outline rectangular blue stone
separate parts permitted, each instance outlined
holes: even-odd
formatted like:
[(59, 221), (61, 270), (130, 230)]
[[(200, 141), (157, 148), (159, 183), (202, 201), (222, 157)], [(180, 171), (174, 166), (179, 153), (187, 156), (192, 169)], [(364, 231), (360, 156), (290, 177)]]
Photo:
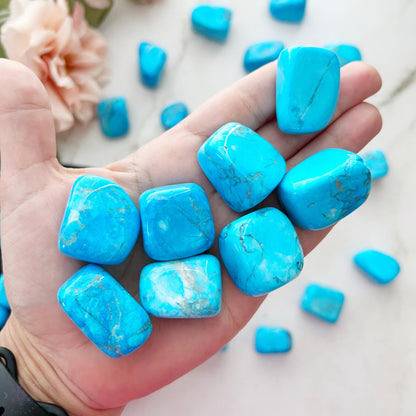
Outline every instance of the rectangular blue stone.
[(278, 327), (262, 326), (257, 328), (255, 338), (255, 343), (256, 351), (263, 354), (278, 353), (285, 353), (291, 350), (292, 346), (292, 339), (291, 334), (285, 329)]

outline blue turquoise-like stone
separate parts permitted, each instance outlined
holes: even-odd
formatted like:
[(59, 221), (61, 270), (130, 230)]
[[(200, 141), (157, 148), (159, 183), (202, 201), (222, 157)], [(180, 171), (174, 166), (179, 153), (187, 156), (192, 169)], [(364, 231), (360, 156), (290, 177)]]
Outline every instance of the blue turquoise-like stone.
[(227, 343), (220, 351), (222, 353), (228, 350), (229, 346)]
[(282, 328), (276, 327), (262, 326), (257, 328), (255, 336), (255, 343), (256, 351), (263, 354), (276, 353), (285, 353), (291, 350), (292, 346), (292, 338), (290, 333), (286, 330)]
[(344, 294), (337, 290), (330, 288), (321, 286), (317, 284), (309, 284), (304, 293), (301, 303), (301, 307), (306, 311), (330, 323), (335, 323), (338, 319), (342, 309), (344, 301)]
[(219, 42), (224, 42), (227, 38), (231, 22), (232, 14), (231, 10), (227, 8), (208, 5), (199, 5), (193, 11), (191, 17), (192, 26), (196, 32), (209, 39)]
[(206, 193), (198, 184), (186, 183), (155, 188), (145, 191), (140, 197), (139, 202), (143, 231), (144, 250), (152, 259), (162, 261), (179, 259), (196, 255), (205, 251), (211, 247), (215, 239), (215, 229), (208, 199)]
[(142, 83), (146, 86), (150, 88), (156, 88), (159, 84), (163, 71), (166, 62), (167, 56), (166, 52), (160, 47), (156, 45), (146, 42), (142, 42), (139, 46), (139, 68), (140, 76)]
[(283, 132), (291, 134), (301, 134), (317, 132), (325, 128), (329, 123), (335, 111), (338, 98), (340, 81), (340, 67), (336, 54), (327, 49), (312, 47), (291, 47), (283, 50), (280, 54), (277, 67), (276, 88), (276, 113), (278, 125)]
[(351, 62), (356, 61), (361, 61), (362, 59), (361, 53), (357, 47), (353, 45), (337, 43), (326, 44), (325, 48), (326, 48), (334, 52), (337, 56), (341, 67)]
[(235, 211), (242, 212), (255, 206), (264, 200), (276, 187), (282, 178), (286, 170), (286, 165), (285, 161), (278, 151), (268, 142), (252, 130), (238, 123), (228, 123), (215, 132), (200, 148), (198, 154), (198, 161), (205, 174), (226, 203)]
[(270, 0), (270, 12), (274, 18), (282, 21), (289, 22), (298, 22), (302, 21), (304, 17), (306, 4), (306, 0)]
[(386, 175), (387, 175), (389, 169), (387, 160), (384, 153), (380, 150), (374, 150), (366, 153), (361, 156), (364, 162), (369, 169), (371, 173), (372, 179), (378, 179)]
[(283, 42), (277, 41), (270, 41), (268, 42), (262, 42), (254, 44), (249, 46), (246, 51), (244, 57), (244, 67), (247, 72), (251, 72), (270, 62), (277, 60), (281, 52), (284, 48)]
[(286, 284), (298, 276), (303, 267), (303, 252), (293, 225), (283, 213), (274, 208), (264, 208), (246, 215), (236, 220), (225, 227), (219, 235), (219, 249), (224, 264), (231, 278), (239, 289), (248, 296), (258, 296), (266, 294)]
[(149, 316), (140, 304), (107, 272), (99, 266), (90, 264), (83, 267), (61, 286), (57, 295), (60, 305), (72, 320), (91, 341), (105, 353), (111, 357), (120, 357), (131, 353), (143, 344), (148, 338), (152, 330), (152, 326)]
[(220, 264), (216, 257), (209, 255), (200, 255), (200, 256), (179, 260), (149, 264), (143, 268), (140, 278), (139, 291), (142, 306), (152, 315), (165, 318), (200, 318), (216, 316), (221, 311), (221, 297), (222, 289)]
[(97, 106), (97, 110), (101, 129), (104, 135), (110, 138), (116, 138), (127, 134), (129, 130), (129, 121), (127, 107), (125, 99), (122, 97), (115, 97), (102, 100)]
[(179, 102), (168, 106), (164, 108), (161, 114), (161, 123), (165, 129), (169, 129), (173, 127), (189, 115), (188, 109), (184, 103)]
[(0, 274), (0, 307), (10, 311), (10, 307), (6, 294), (4, 283), (4, 278), (3, 274)]
[(10, 310), (1, 306), (0, 307), (0, 330), (3, 328), (7, 321), (10, 315)]
[(109, 265), (119, 264), (125, 260), (134, 246), (140, 230), (140, 218), (138, 210), (132, 200), (120, 186), (109, 180), (98, 176), (86, 175), (78, 178), (73, 185), (63, 219), (59, 236), (59, 250), (68, 256), (88, 262)]
[(387, 284), (394, 280), (400, 271), (400, 265), (396, 259), (386, 254), (376, 250), (364, 250), (354, 256), (354, 262), (364, 273), (375, 281), (380, 284)]
[(359, 155), (342, 149), (325, 149), (309, 157), (291, 169), (282, 180), (277, 190), (279, 201), (290, 219), (297, 225), (306, 229), (317, 230), (329, 227), (355, 210), (367, 200), (371, 187), (371, 173)]

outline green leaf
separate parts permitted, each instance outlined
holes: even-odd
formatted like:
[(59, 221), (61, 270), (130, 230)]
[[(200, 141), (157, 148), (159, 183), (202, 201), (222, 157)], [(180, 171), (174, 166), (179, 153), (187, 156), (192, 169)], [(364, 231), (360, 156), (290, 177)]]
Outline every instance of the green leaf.
[[(10, 0), (0, 0), (0, 30), (1, 32), (1, 27), (5, 22), (9, 16), (9, 4)], [(0, 58), (5, 58), (7, 57), (1, 42), (0, 43)]]
[[(84, 0), (67, 0), (72, 12), (74, 5), (77, 1), (83, 5), (85, 10), (85, 17), (90, 26), (97, 27), (101, 24), (111, 9), (113, 5), (113, 0), (111, 0), (110, 6), (105, 9), (98, 9), (88, 6)], [(8, 1), (6, 0), (0, 0), (0, 1)]]

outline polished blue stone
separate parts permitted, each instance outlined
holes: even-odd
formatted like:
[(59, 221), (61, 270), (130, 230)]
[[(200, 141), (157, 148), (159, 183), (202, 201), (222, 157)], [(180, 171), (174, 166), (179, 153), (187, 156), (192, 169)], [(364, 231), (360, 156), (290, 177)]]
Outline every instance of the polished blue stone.
[(364, 162), (369, 169), (371, 173), (372, 179), (378, 179), (386, 175), (387, 175), (389, 169), (388, 164), (386, 158), (384, 154), (381, 150), (374, 150), (366, 153), (361, 156)]
[(276, 353), (285, 353), (291, 350), (292, 346), (292, 341), (291, 334), (285, 329), (278, 327), (262, 326), (257, 328), (255, 336), (255, 343), (256, 351), (263, 354)]
[(283, 43), (279, 41), (270, 41), (266, 42), (262, 42), (254, 44), (249, 46), (246, 51), (244, 56), (244, 60), (243, 64), (247, 72), (251, 72), (268, 63), (278, 59), (279, 56), (284, 47)]
[(162, 261), (173, 260), (200, 254), (211, 247), (215, 239), (215, 229), (207, 195), (199, 185), (191, 183), (187, 183), (156, 188), (145, 191), (140, 197), (139, 202), (143, 231), (144, 249), (151, 258)]
[(5, 309), (10, 310), (10, 306), (7, 298), (4, 283), (4, 278), (3, 274), (0, 274), (0, 307), (2, 307)]
[(10, 310), (1, 306), (0, 307), (0, 331), (6, 323), (10, 315)]
[(309, 157), (291, 169), (282, 180), (277, 190), (279, 201), (290, 219), (297, 225), (303, 228), (313, 230), (323, 229), (332, 225), (352, 212), (365, 202), (371, 189), (371, 176), (369, 171), (360, 156), (348, 151), (340, 149), (325, 149)]
[(68, 256), (93, 263), (113, 265), (123, 262), (128, 256), (136, 242), (140, 228), (140, 218), (138, 210), (132, 200), (120, 186), (109, 180), (98, 176), (86, 175), (78, 178), (72, 188), (62, 223), (59, 238), (59, 250)]
[(165, 51), (160, 47), (156, 45), (146, 42), (142, 42), (139, 46), (139, 67), (140, 77), (143, 84), (150, 88), (156, 88), (160, 81), (166, 61), (167, 55)]
[(312, 47), (293, 47), (282, 50), (278, 61), (276, 81), (276, 113), (278, 125), (283, 132), (291, 134), (300, 134), (317, 132), (325, 128), (329, 123), (335, 111), (338, 98), (340, 79), (340, 67), (336, 54), (327, 49)]
[(252, 130), (238, 123), (228, 123), (215, 132), (201, 147), (198, 153), (198, 161), (205, 174), (227, 204), (235, 211), (242, 212), (255, 206), (264, 200), (276, 187), (284, 175), (286, 168), (285, 161), (278, 151), (268, 142)]
[(99, 266), (90, 264), (82, 268), (60, 287), (58, 294), (58, 300), (63, 309), (73, 321), (91, 341), (105, 353), (112, 357), (120, 357), (131, 353), (143, 344), (151, 334), (152, 326), (149, 316), (139, 303), (106, 271)]
[(199, 5), (193, 11), (191, 17), (192, 26), (196, 32), (209, 39), (219, 42), (225, 42), (229, 31), (232, 15), (231, 10), (227, 8), (208, 5)]
[(309, 284), (304, 293), (301, 303), (301, 307), (306, 311), (330, 323), (334, 323), (337, 321), (342, 309), (344, 301), (344, 294), (337, 290), (316, 284)]
[(173, 127), (181, 121), (188, 116), (189, 112), (185, 104), (180, 102), (179, 103), (175, 103), (164, 108), (161, 114), (161, 123), (165, 129), (169, 129)]
[(142, 306), (152, 315), (165, 318), (200, 318), (216, 316), (221, 311), (221, 297), (222, 289), (220, 264), (216, 257), (209, 255), (201, 255), (195, 257), (179, 260), (149, 264), (143, 268), (140, 278), (139, 291)]
[(306, 0), (270, 0), (270, 12), (274, 18), (282, 21), (289, 22), (298, 22), (302, 21), (305, 13)]
[(341, 67), (351, 62), (356, 61), (361, 61), (362, 59), (361, 54), (359, 50), (356, 46), (347, 44), (336, 43), (326, 44), (325, 48), (326, 48), (334, 52), (338, 57), (339, 62)]
[(129, 121), (126, 103), (125, 99), (122, 97), (115, 97), (102, 100), (97, 106), (97, 110), (101, 129), (104, 135), (110, 138), (116, 138), (127, 134), (129, 130)]
[(286, 284), (298, 276), (303, 266), (303, 253), (295, 229), (287, 217), (281, 212), (274, 208), (264, 208), (246, 215), (236, 220), (225, 227), (219, 235), (219, 249), (224, 264), (231, 278), (239, 289), (248, 296), (259, 296), (270, 292)]
[(386, 254), (376, 250), (364, 250), (354, 256), (354, 262), (364, 273), (380, 284), (387, 284), (394, 280), (400, 271), (400, 265), (396, 259)]

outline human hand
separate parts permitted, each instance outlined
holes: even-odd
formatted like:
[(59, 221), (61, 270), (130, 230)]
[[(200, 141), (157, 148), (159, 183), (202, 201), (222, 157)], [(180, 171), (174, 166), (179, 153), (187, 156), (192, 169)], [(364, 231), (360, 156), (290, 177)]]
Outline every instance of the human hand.
[[(260, 305), (265, 297), (248, 297), (239, 291), (223, 268), (223, 309), (217, 317), (197, 320), (152, 319), (153, 331), (148, 341), (131, 355), (117, 359), (108, 357), (89, 341), (60, 308), (56, 296), (58, 288), (84, 264), (59, 253), (57, 242), (61, 222), (71, 187), (77, 176), (88, 174), (103, 176), (121, 185), (135, 202), (145, 189), (177, 183), (193, 182), (201, 185), (209, 197), (217, 233), (227, 224), (241, 215), (231, 210), (214, 190), (198, 165), (197, 152), (202, 143), (216, 130), (227, 122), (236, 121), (253, 129), (275, 146), (285, 158), (289, 169), (312, 154), (327, 147), (337, 147), (357, 152), (378, 133), (381, 126), (381, 117), (374, 107), (362, 101), (379, 90), (381, 83), (378, 73), (365, 63), (352, 63), (342, 68), (340, 93), (336, 113), (330, 126), (321, 133), (292, 137), (279, 131), (275, 118), (275, 81), (276, 63), (269, 64), (243, 79), (210, 100), (181, 123), (126, 158), (104, 168), (82, 169), (65, 169), (56, 160), (55, 133), (47, 95), (39, 80), (20, 64), (3, 60), (0, 64), (0, 129), (1, 171), (0, 194), (2, 221), (2, 250), (6, 289), (12, 310), (12, 315), (0, 335), (0, 345), (10, 348), (16, 356), (22, 386), (36, 399), (61, 405), (72, 415), (119, 415), (127, 402), (150, 393), (186, 373), (219, 350), (243, 327)], [(141, 245), (137, 244), (131, 256), (122, 265), (108, 269), (129, 290), (137, 296), (139, 271), (149, 260), (143, 253)], [(305, 255), (313, 249), (329, 231), (297, 230)], [(277, 199), (273, 192), (264, 205), (277, 206)], [(216, 243), (210, 252), (218, 257)]]

